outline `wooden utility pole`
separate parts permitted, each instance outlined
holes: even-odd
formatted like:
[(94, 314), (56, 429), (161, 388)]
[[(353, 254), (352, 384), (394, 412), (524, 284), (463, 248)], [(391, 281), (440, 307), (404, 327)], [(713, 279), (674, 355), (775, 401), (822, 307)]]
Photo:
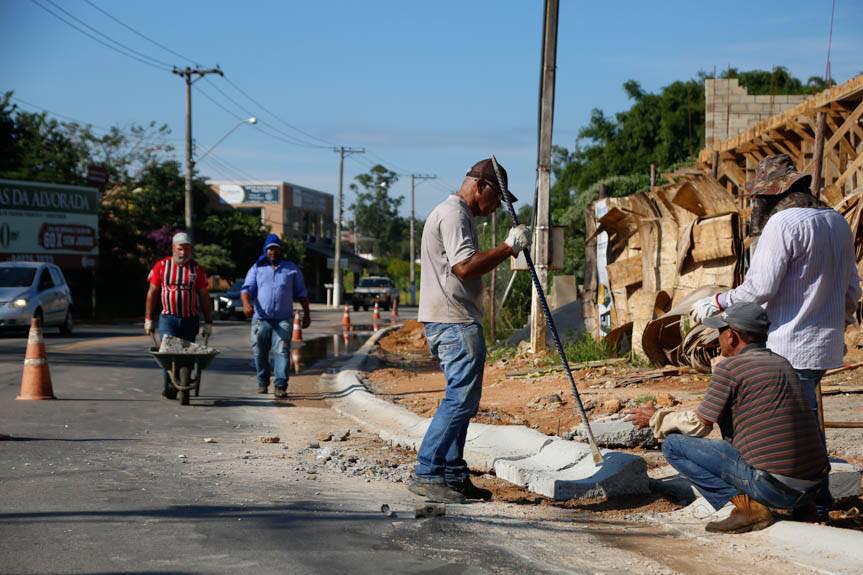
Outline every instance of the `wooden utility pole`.
[[(342, 278), (342, 272), (340, 263), (341, 257), (341, 226), (343, 214), (343, 205), (344, 201), (343, 192), (344, 161), (345, 157), (354, 154), (365, 153), (364, 149), (340, 146), (332, 150), (338, 153), (340, 158), (339, 167), (338, 204), (336, 219), (335, 244), (334, 255), (333, 278), (333, 296), (332, 303), (334, 308), (339, 308), (341, 304)], [(356, 235), (355, 237), (355, 252), (356, 250)]]
[(192, 191), (192, 185), (194, 165), (193, 155), (192, 120), (192, 83), (209, 74), (224, 75), (220, 68), (192, 68), (188, 66), (184, 68), (173, 68), (172, 73), (184, 78), (186, 91), (186, 113), (185, 154), (186, 158), (185, 189), (185, 196), (184, 200), (185, 208), (185, 227), (190, 239), (194, 239), (192, 214), (194, 209)]
[(823, 180), (823, 156), (825, 139), (826, 121), (826, 111), (818, 111), (816, 119), (816, 129), (813, 153), (813, 173), (811, 185), (811, 192), (814, 197), (819, 199)]
[[(557, 42), (559, 0), (545, 0), (544, 22), (539, 103), (539, 132), (537, 174), (537, 196), (535, 220), (536, 226), (534, 241), (534, 259), (538, 280), (543, 290), (547, 291), (548, 277), (550, 226), (550, 181)], [(546, 327), (539, 297), (535, 285), (532, 289), (530, 339), (532, 352), (536, 353), (546, 348)]]

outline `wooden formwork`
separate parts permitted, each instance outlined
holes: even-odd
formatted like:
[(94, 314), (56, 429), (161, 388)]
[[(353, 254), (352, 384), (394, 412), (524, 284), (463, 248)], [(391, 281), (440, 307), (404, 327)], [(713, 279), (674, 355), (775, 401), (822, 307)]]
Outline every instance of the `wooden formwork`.
[[(627, 197), (603, 199), (606, 214), (598, 218), (593, 204), (588, 210), (584, 305), (587, 330), (598, 337), (611, 330), (613, 338), (620, 339), (620, 330), (628, 330), (633, 351), (658, 363), (683, 363), (707, 371), (712, 357), (718, 354), (715, 338), (691, 328), (683, 311), (694, 292), (735, 288), (742, 281), (747, 263), (746, 223), (749, 217), (745, 187), (761, 158), (778, 153), (787, 153), (801, 172), (812, 172), (817, 113), (826, 113), (822, 198), (846, 217), (856, 240), (858, 268), (863, 278), (863, 128), (863, 74), (814, 96), (784, 112), (760, 122), (729, 139), (712, 144), (700, 152), (696, 167), (662, 176), (673, 183)], [(600, 286), (596, 248), (598, 236), (608, 240), (606, 259), (608, 286)], [(610, 325), (601, 330), (597, 295), (609, 292), (611, 298)]]

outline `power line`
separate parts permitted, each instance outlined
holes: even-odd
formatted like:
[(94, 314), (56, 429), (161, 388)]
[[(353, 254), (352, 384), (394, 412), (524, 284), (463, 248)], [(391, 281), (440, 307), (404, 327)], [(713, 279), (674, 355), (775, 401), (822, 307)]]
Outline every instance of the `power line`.
[[(257, 130), (273, 139), (293, 146), (320, 149), (325, 148), (330, 149), (326, 146), (320, 146), (301, 141), (285, 135), (280, 135), (271, 131), (276, 129), (267, 123), (265, 128), (260, 120), (255, 127)], [(200, 87), (196, 85), (195, 90), (213, 103), (231, 117), (237, 120), (243, 120), (244, 118), (224, 105)]]
[(277, 119), (288, 127), (308, 137), (327, 145), (327, 147), (334, 147), (335, 144), (326, 140), (316, 136), (291, 124), (269, 109), (254, 98), (241, 88), (228, 77), (224, 77), (224, 80), (235, 89), (242, 94), (260, 108)]
[[(325, 146), (312, 143), (296, 137), (263, 120), (259, 120), (259, 124), (267, 126), (271, 130), (276, 132), (296, 145), (312, 148), (329, 148), (332, 146)], [(213, 82), (208, 79), (204, 79), (207, 83), (229, 101), (249, 116), (255, 116), (256, 114), (237, 101), (220, 88)]]
[(87, 122), (84, 122), (70, 116), (51, 111), (51, 110), (27, 101), (19, 97), (13, 95), (10, 99), (25, 105), (53, 116), (73, 122), (82, 125), (84, 125), (96, 128), (102, 131), (110, 132), (113, 129)]
[(69, 15), (69, 17), (79, 22), (84, 26), (92, 30), (109, 41), (114, 43), (116, 46), (108, 43), (97, 36), (81, 28), (55, 12), (37, 0), (30, 1), (57, 19), (74, 29), (104, 46), (116, 52), (154, 68), (165, 71), (170, 71), (172, 67), (168, 64), (160, 61), (128, 47), (93, 28), (71, 14), (64, 9), (58, 6), (50, 0), (46, 0), (61, 11)]
[(88, 4), (112, 20), (135, 34), (167, 52), (191, 63), (198, 65), (198, 62), (183, 55), (164, 45), (122, 21), (90, 0), (83, 0)]
[[(149, 66), (164, 71), (173, 71), (173, 65), (135, 49), (115, 39), (75, 16), (52, 0), (43, 0), (73, 20), (72, 22), (45, 5), (39, 0), (30, 1), (68, 26), (115, 52)], [(264, 134), (276, 140), (295, 146), (322, 149), (330, 149), (336, 146), (334, 143), (315, 135), (292, 124), (266, 106), (229, 78), (224, 77), (225, 81), (234, 89), (262, 110), (290, 129), (322, 144), (315, 144), (288, 133), (268, 122), (262, 121), (258, 128)], [(84, 0), (87, 4), (126, 29), (161, 49), (186, 61), (195, 63), (196, 61), (172, 49), (124, 22), (90, 0)], [(371, 155), (379, 159), (382, 164), (391, 168), (399, 175), (405, 176), (412, 172), (387, 160), (378, 154), (368, 151)], [(250, 115), (255, 115), (211, 81), (207, 80), (210, 85), (237, 107)], [(241, 118), (196, 86), (201, 94), (231, 116), (237, 119)], [(448, 192), (453, 191), (444, 186), (449, 182), (432, 182), (436, 187)], [(374, 167), (374, 163), (366, 162), (367, 167)]]
[(222, 164), (226, 167), (232, 170), (236, 173), (242, 176), (242, 178), (251, 181), (260, 181), (261, 179), (255, 177), (249, 173), (237, 167), (222, 157), (211, 152), (210, 156), (215, 156), (217, 161)]

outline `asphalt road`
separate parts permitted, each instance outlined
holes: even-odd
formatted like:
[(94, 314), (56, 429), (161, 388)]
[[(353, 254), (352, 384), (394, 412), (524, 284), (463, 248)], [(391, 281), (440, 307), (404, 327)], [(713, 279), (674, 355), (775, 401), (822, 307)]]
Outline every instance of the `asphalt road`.
[[(401, 484), (367, 480), (318, 469), (310, 443), (323, 431), (357, 426), (331, 412), (313, 385), (345, 357), (336, 313), (320, 312), (305, 337), (326, 336), (307, 346), (304, 371), (291, 379), (289, 402), (277, 403), (269, 396), (257, 395), (249, 356), (248, 323), (220, 322), (210, 343), (223, 351), (204, 376), (201, 394), (187, 408), (160, 398), (161, 375), (146, 351), (149, 343), (136, 326), (85, 327), (73, 338), (48, 337), (47, 345), (56, 401), (16, 401), (25, 341), (19, 337), (0, 338), (0, 431), (14, 438), (0, 443), (0, 573), (244, 573), (593, 573), (597, 572), (718, 573), (746, 569), (746, 558), (723, 557), (662, 530), (567, 510), (492, 503), (449, 507), (445, 518), (415, 520), (412, 509), (419, 503)], [(338, 344), (341, 357), (320, 361), (321, 349)], [(379, 513), (382, 502), (398, 512), (394, 519)], [(370, 433), (364, 445), (387, 451)], [(260, 436), (280, 435), (280, 444), (261, 443)], [(367, 321), (361, 314), (355, 314), (355, 324)]]

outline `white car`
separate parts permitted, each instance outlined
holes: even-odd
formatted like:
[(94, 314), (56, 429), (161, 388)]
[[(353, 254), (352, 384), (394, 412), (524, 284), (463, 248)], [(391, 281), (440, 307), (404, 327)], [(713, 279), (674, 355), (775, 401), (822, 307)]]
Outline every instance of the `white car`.
[(0, 262), (0, 329), (29, 327), (32, 317), (40, 317), (43, 326), (58, 326), (62, 334), (70, 334), (73, 329), (71, 293), (60, 268), (53, 264), (38, 262)]

